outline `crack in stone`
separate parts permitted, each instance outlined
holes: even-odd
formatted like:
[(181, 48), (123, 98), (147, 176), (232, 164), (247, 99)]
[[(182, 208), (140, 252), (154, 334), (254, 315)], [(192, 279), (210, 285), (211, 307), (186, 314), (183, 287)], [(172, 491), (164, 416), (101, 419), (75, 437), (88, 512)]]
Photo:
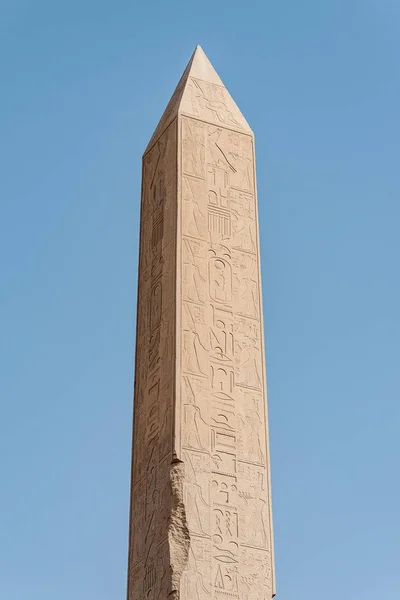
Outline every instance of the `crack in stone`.
[(185, 466), (183, 462), (176, 458), (171, 464), (170, 478), (172, 494), (171, 503), (171, 512), (168, 533), (171, 573), (171, 591), (168, 597), (172, 600), (179, 600), (180, 594), (180, 583), (182, 575), (187, 566), (190, 546), (190, 536), (187, 522), (186, 513), (183, 496), (183, 488), (185, 476)]

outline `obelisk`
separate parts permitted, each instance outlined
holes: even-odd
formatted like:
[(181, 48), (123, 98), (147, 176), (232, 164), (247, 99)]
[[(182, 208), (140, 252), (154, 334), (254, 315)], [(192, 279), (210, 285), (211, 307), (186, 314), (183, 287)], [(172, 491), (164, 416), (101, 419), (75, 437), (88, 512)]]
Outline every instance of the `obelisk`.
[(146, 149), (143, 157), (132, 470), (128, 579), (128, 600), (270, 600), (275, 593), (264, 351), (254, 145), (253, 133), (202, 49), (197, 47)]

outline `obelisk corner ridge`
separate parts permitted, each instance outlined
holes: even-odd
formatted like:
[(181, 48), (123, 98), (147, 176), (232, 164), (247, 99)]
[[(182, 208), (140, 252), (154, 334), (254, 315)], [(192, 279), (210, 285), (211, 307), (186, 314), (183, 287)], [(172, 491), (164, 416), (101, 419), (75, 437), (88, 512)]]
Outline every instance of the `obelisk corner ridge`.
[(253, 132), (202, 48), (197, 45), (169, 102), (144, 152), (146, 154), (166, 129), (178, 115), (194, 118), (210, 124), (227, 128), (238, 132), (252, 134)]

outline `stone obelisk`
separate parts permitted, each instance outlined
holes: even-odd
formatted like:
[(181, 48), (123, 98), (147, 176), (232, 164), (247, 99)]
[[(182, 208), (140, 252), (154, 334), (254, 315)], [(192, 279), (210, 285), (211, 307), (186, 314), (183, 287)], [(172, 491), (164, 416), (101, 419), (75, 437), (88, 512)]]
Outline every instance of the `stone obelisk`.
[(128, 576), (128, 600), (270, 600), (275, 593), (263, 331), (255, 171), (254, 140), (252, 131), (201, 48), (197, 47), (144, 153), (142, 185), (132, 474)]

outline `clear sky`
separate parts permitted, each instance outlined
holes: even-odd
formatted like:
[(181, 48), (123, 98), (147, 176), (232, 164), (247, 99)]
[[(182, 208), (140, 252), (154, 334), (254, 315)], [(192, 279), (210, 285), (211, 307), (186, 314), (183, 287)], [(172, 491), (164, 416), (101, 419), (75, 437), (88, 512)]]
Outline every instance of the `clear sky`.
[(150, 2), (119, 0), (0, 0), (1, 93), (0, 98), (0, 250), (1, 254), (0, 305), (0, 477), (0, 599), (9, 600), (118, 600), (125, 599), (141, 154), (196, 44), (201, 44), (256, 134), (265, 322), (269, 398), (278, 600), (400, 600), (400, 495), (399, 462), (400, 254), (400, 115), (400, 4), (395, 0), (221, 0), (154, 0)]

